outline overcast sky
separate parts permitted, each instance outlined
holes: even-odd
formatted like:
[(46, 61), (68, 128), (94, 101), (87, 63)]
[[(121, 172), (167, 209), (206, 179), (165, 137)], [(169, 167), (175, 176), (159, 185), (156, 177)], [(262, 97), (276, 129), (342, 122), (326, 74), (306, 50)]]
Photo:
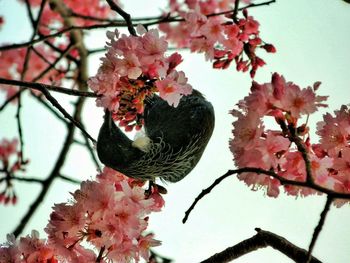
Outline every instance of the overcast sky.
[[(298, 199), (281, 194), (277, 199), (266, 197), (263, 191), (252, 191), (235, 177), (228, 178), (209, 195), (199, 202), (185, 226), (181, 222), (185, 211), (202, 189), (208, 186), (218, 177), (234, 167), (231, 154), (228, 148), (233, 118), (227, 113), (238, 101), (248, 94), (251, 81), (248, 75), (236, 72), (234, 68), (223, 71), (213, 71), (210, 63), (206, 63), (203, 56), (191, 54), (184, 51), (184, 61), (180, 67), (187, 75), (192, 86), (204, 93), (214, 106), (216, 114), (216, 127), (212, 138), (199, 164), (187, 177), (178, 183), (166, 185), (169, 193), (165, 196), (166, 204), (162, 212), (150, 216), (150, 228), (163, 243), (156, 251), (181, 263), (196, 262), (254, 235), (254, 228), (259, 227), (283, 236), (298, 246), (307, 248), (325, 201), (325, 196), (316, 196)], [(325, 0), (277, 0), (275, 4), (249, 10), (250, 15), (254, 16), (261, 24), (261, 37), (266, 41), (274, 44), (278, 52), (272, 55), (268, 54), (261, 56), (268, 64), (257, 72), (256, 82), (270, 82), (272, 72), (278, 72), (302, 87), (310, 86), (316, 81), (322, 81), (319, 94), (330, 95), (328, 112), (350, 102), (350, 33), (350, 5), (340, 0), (329, 1)], [(28, 177), (45, 178), (50, 171), (64, 138), (65, 128), (30, 97), (23, 100), (23, 113), (26, 154), (31, 160), (28, 169)], [(339, 263), (350, 262), (350, 220), (350, 209), (347, 205), (339, 209), (332, 207), (314, 250), (314, 255), (324, 262)], [(5, 15), (6, 24), (0, 33), (0, 43), (18, 42), (28, 40), (31, 34), (26, 23), (24, 7), (13, 0), (0, 1), (0, 14)], [(19, 197), (18, 204), (14, 207), (0, 207), (0, 241), (4, 241), (7, 232), (12, 231), (40, 189), (37, 185), (15, 184)], [(50, 193), (25, 230), (26, 235), (32, 228), (41, 231), (46, 225), (51, 207), (55, 203), (66, 201), (69, 196), (69, 191), (73, 191), (78, 187), (57, 180), (51, 189)], [(69, 154), (63, 173), (81, 179), (93, 178), (96, 173), (87, 153), (78, 145)], [(127, 3), (124, 8), (135, 18), (160, 14), (159, 8), (167, 1), (153, 0), (151, 6), (149, 1), (134, 0)], [(250, 254), (235, 261), (241, 263), (261, 262), (278, 263), (293, 262), (278, 252), (268, 248)], [(94, 99), (90, 99), (84, 109), (84, 119), (87, 123), (87, 129), (96, 139), (102, 120), (102, 109), (95, 107)], [(11, 106), (0, 114), (0, 138), (5, 137), (13, 138), (16, 134), (15, 107)], [(102, 47), (106, 40), (104, 31), (89, 34), (86, 43), (89, 47)], [(89, 71), (91, 76), (95, 73), (99, 64), (98, 59), (101, 54), (97, 54), (91, 60)], [(323, 110), (311, 117), (312, 130), (315, 131), (315, 124), (327, 110)], [(69, 103), (63, 102), (65, 96), (54, 94), (57, 98), (69, 107)], [(313, 135), (313, 141), (317, 142), (317, 137)]]

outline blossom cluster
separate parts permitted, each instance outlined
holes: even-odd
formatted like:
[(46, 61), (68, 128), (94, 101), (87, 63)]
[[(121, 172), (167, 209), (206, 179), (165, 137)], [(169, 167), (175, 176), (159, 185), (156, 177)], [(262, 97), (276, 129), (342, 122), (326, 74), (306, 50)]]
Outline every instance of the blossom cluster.
[(47, 243), (45, 239), (40, 239), (37, 231), (33, 230), (31, 234), (25, 237), (21, 237), (18, 241), (15, 239), (14, 235), (7, 235), (7, 243), (0, 245), (0, 262), (3, 263), (11, 262), (20, 263), (24, 262), (31, 263), (37, 262), (50, 263), (56, 263), (58, 262), (55, 256), (54, 250)]
[[(234, 160), (237, 167), (254, 167), (273, 171), (278, 175), (286, 179), (305, 182), (307, 176), (305, 159), (303, 157), (300, 146), (305, 150), (311, 171), (312, 181), (321, 186), (342, 193), (350, 193), (350, 143), (350, 110), (345, 106), (335, 113), (335, 117), (328, 113), (324, 117), (324, 121), (318, 123), (317, 133), (320, 137), (320, 143), (312, 144), (307, 123), (309, 115), (316, 112), (318, 108), (327, 106), (324, 102), (328, 97), (315, 95), (321, 82), (316, 82), (312, 87), (302, 88), (291, 82), (286, 82), (284, 78), (274, 72), (271, 83), (260, 84), (253, 82), (250, 94), (238, 103), (238, 108), (231, 111), (232, 115), (238, 119), (233, 124), (233, 137), (230, 141), (230, 148), (234, 156)], [(281, 185), (279, 180), (266, 175), (247, 172), (237, 176), (254, 189), (261, 187), (266, 188), (267, 196), (278, 197)], [(310, 188), (287, 185), (283, 188), (288, 194), (305, 196), (316, 192)], [(271, 121), (263, 122), (270, 117), (275, 120), (275, 129), (265, 127), (266, 123), (271, 123)], [(303, 116), (307, 117), (305, 123)]]
[[(61, 53), (64, 53), (68, 47), (67, 44), (67, 39), (64, 34), (59, 40), (51, 38), (48, 39), (49, 45), (37, 44), (30, 49), (24, 48), (5, 50), (0, 53), (0, 61), (1, 63), (0, 76), (4, 78), (10, 79), (30, 81), (39, 81), (46, 84), (50, 84), (59, 85), (61, 80), (67, 72), (63, 69), (71, 66), (71, 60), (66, 60), (67, 63), (57, 63)], [(63, 4), (71, 11), (72, 15), (69, 20), (76, 26), (87, 26), (97, 23), (92, 19), (83, 18), (83, 17), (96, 16), (100, 18), (108, 18), (111, 14), (110, 9), (106, 2), (101, 0), (88, 0), (84, 1), (64, 0)], [(65, 26), (64, 19), (56, 9), (56, 6), (47, 2), (44, 7), (39, 24), (38, 34), (49, 35), (53, 31), (62, 30)], [(8, 85), (4, 86), (0, 85), (0, 89), (6, 92), (6, 98), (10, 98), (17, 93), (18, 87)], [(41, 0), (28, 0), (29, 4), (34, 8), (39, 8), (42, 2)], [(75, 59), (78, 55), (77, 48), (70, 48), (69, 55)], [(28, 50), (31, 50), (29, 57), (28, 55), (29, 66), (24, 69), (25, 60)], [(3, 22), (2, 16), (0, 18), (0, 27)], [(40, 93), (33, 90), (36, 95)], [(21, 3), (26, 1), (20, 0)]]
[(149, 260), (149, 248), (160, 244), (160, 242), (154, 239), (152, 234), (144, 234), (148, 224), (148, 214), (159, 211), (165, 203), (155, 187), (150, 192), (146, 192), (141, 183), (125, 176), (109, 168), (104, 168), (103, 172), (97, 177), (97, 181), (86, 181), (82, 183), (80, 189), (72, 193), (73, 199), (69, 202), (55, 205), (48, 224), (45, 230), (48, 235), (48, 241), (39, 239), (36, 234), (20, 239), (19, 242), (12, 241), (0, 247), (0, 263), (4, 258), (9, 260), (4, 262), (44, 262), (48, 263), (59, 262), (138, 262), (142, 258)]
[(10, 141), (6, 139), (2, 139), (0, 142), (0, 185), (3, 183), (5, 187), (0, 193), (0, 203), (4, 203), (5, 205), (10, 204), (16, 204), (17, 200), (17, 196), (13, 187), (11, 180), (14, 174), (20, 171), (24, 171), (24, 165), (28, 163), (28, 161), (21, 161), (21, 156), (20, 151), (17, 150), (18, 140), (14, 139)]
[(259, 23), (252, 16), (248, 16), (247, 8), (243, 10), (243, 18), (237, 18), (233, 11), (235, 1), (231, 0), (227, 1), (208, 1), (193, 0), (181, 4), (176, 1), (170, 1), (169, 13), (176, 14), (184, 20), (177, 23), (160, 23), (159, 29), (166, 33), (167, 39), (173, 43), (178, 47), (184, 47), (189, 48), (193, 52), (204, 53), (207, 60), (213, 61), (213, 67), (219, 69), (225, 69), (229, 67), (232, 61), (235, 61), (237, 70), (245, 72), (249, 70), (252, 78), (254, 77), (257, 69), (266, 63), (256, 54), (257, 48), (261, 48), (268, 52), (272, 53), (276, 52), (275, 47), (262, 41), (259, 34)]
[[(34, 47), (36, 49), (30, 53), (28, 64), (24, 73), (25, 60), (28, 49), (24, 48), (5, 50), (0, 53), (0, 61), (2, 66), (0, 69), (0, 76), (7, 79), (31, 81), (35, 80), (47, 84), (59, 84), (64, 75), (63, 67), (61, 65), (58, 68), (50, 66), (54, 63), (58, 56), (53, 51), (41, 44)], [(18, 87), (14, 86), (4, 86), (0, 85), (0, 89), (6, 92), (6, 98), (10, 98), (18, 92)], [(39, 91), (32, 90), (36, 95)], [(41, 73), (46, 71), (46, 74)]]
[(170, 105), (177, 106), (182, 95), (189, 95), (192, 91), (192, 87), (188, 84), (184, 72), (175, 69), (182, 61), (181, 57), (177, 52), (167, 57), (165, 54), (168, 44), (164, 37), (160, 37), (158, 30), (154, 29), (147, 31), (141, 25), (137, 27), (138, 36), (128, 36), (124, 34), (120, 35), (118, 31), (106, 33), (109, 40), (107, 43), (107, 54), (101, 59), (102, 63), (95, 77), (91, 78), (88, 83), (91, 89), (98, 94), (102, 96), (97, 99), (97, 105), (105, 108), (112, 112), (113, 118), (119, 122), (120, 126), (125, 126), (125, 130), (140, 129), (143, 123), (142, 114), (144, 110), (144, 100), (153, 94), (159, 92), (160, 97), (167, 101)]

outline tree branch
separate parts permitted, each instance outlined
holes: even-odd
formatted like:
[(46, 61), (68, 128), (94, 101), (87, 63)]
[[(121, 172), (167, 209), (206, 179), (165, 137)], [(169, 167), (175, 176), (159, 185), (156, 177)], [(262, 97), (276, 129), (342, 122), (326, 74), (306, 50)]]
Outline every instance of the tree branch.
[(286, 179), (280, 176), (273, 171), (269, 171), (258, 168), (251, 167), (247, 167), (234, 170), (228, 170), (225, 174), (218, 178), (207, 188), (202, 190), (202, 192), (197, 196), (192, 204), (185, 213), (185, 215), (182, 221), (185, 224), (189, 216), (189, 215), (199, 201), (206, 195), (210, 193), (212, 189), (216, 187), (222, 181), (229, 176), (235, 174), (239, 174), (247, 172), (250, 172), (259, 174), (263, 174), (278, 179), (282, 185), (292, 185), (302, 187), (307, 187), (318, 191), (326, 194), (330, 197), (335, 198), (346, 199), (350, 199), (350, 194), (344, 193), (340, 193), (318, 185), (312, 182), (295, 181)]
[(21, 43), (6, 45), (4, 46), (0, 46), (0, 51), (11, 50), (9, 49), (14, 49), (31, 46), (44, 41), (52, 38), (59, 37), (65, 33), (70, 32), (76, 30), (88, 30), (104, 28), (111, 27), (116, 27), (125, 26), (125, 22), (121, 25), (120, 25), (116, 23), (107, 23), (105, 24), (99, 24), (88, 26), (70, 26), (56, 32), (49, 35), (44, 35), (31, 41), (29, 41)]
[(333, 198), (329, 196), (327, 196), (327, 200), (325, 204), (324, 208), (320, 216), (320, 219), (317, 226), (316, 227), (313, 234), (312, 239), (310, 243), (307, 255), (307, 259), (306, 263), (310, 263), (311, 261), (311, 257), (314, 246), (321, 231), (325, 221), (327, 215), (330, 209), (331, 203), (332, 205)]
[(113, 10), (123, 17), (127, 25), (129, 33), (134, 36), (137, 36), (136, 32), (133, 25), (130, 14), (127, 13), (121, 8), (112, 0), (106, 0), (109, 5), (111, 8)]
[(29, 88), (41, 91), (44, 89), (51, 91), (62, 93), (68, 95), (83, 97), (90, 97), (95, 98), (100, 96), (92, 92), (74, 90), (62, 87), (53, 85), (49, 85), (42, 83), (31, 82), (8, 79), (0, 78), (0, 84), (10, 85), (14, 85), (19, 87), (22, 88)]
[[(44, 183), (41, 191), (37, 197), (34, 201), (30, 206), (26, 214), (24, 215), (19, 224), (13, 232), (15, 236), (18, 236), (23, 230), (28, 223), (31, 217), (33, 216), (40, 204), (44, 199), (51, 185), (56, 177), (60, 175), (60, 171), (64, 164), (66, 157), (71, 146), (74, 140), (75, 124), (74, 126), (72, 122), (67, 125), (67, 135), (62, 148), (60, 152), (56, 162), (51, 172), (47, 178)], [(70, 39), (72, 44), (77, 46), (78, 51), (80, 56), (80, 60), (78, 64), (78, 70), (79, 74), (76, 80), (80, 91), (87, 91), (87, 86), (86, 82), (88, 78), (87, 75), (87, 52), (83, 41), (81, 32), (71, 32)], [(82, 109), (85, 99), (85, 97), (79, 97), (77, 101), (74, 106), (74, 114), (72, 119), (75, 120), (80, 121), (81, 117)], [(67, 9), (62, 1), (54, 0), (50, 0), (50, 4), (54, 6), (63, 18)], [(42, 92), (45, 96), (50, 98), (50, 94), (46, 87), (42, 87)], [(64, 24), (68, 27), (72, 26), (72, 22), (68, 19), (64, 19)], [(52, 101), (48, 99), (51, 103), (55, 101), (54, 97)]]
[[(295, 245), (286, 239), (278, 235), (268, 231), (261, 230), (260, 228), (256, 228), (257, 234), (252, 237), (245, 240), (233, 246), (228, 248), (223, 251), (218, 253), (203, 261), (200, 263), (220, 263), (229, 262), (251, 252), (255, 251), (255, 250), (269, 246), (279, 251), (291, 259), (298, 263), (307, 261), (307, 251)], [(310, 263), (322, 263), (317, 258), (311, 257)]]
[(57, 177), (68, 182), (75, 184), (81, 184), (81, 181), (74, 179), (70, 177), (65, 176), (61, 174)]

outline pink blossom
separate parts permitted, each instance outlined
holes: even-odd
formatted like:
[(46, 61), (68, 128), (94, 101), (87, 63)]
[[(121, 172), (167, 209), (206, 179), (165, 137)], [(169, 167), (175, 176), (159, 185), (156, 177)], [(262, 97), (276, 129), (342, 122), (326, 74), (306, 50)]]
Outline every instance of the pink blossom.
[(191, 94), (192, 90), (192, 89), (191, 85), (187, 84), (187, 79), (182, 71), (178, 72), (176, 71), (172, 71), (164, 80), (160, 80), (156, 82), (156, 86), (158, 89), (160, 93), (160, 97), (167, 101), (170, 104), (168, 105), (172, 105), (176, 108), (179, 103), (182, 96), (183, 95), (187, 95)]
[[(249, 94), (237, 104), (238, 108), (231, 111), (232, 115), (238, 119), (233, 124), (233, 137), (230, 141), (230, 149), (234, 156), (235, 163), (238, 168), (253, 167), (271, 171), (288, 180), (306, 182), (306, 170), (305, 161), (295, 145), (295, 136), (298, 136), (308, 153), (308, 157), (310, 161), (311, 175), (316, 183), (333, 190), (340, 181), (336, 176), (337, 173), (333, 165), (335, 158), (322, 148), (322, 144), (313, 146), (308, 138), (301, 137), (308, 134), (309, 129), (306, 123), (298, 124), (299, 118), (303, 115), (311, 114), (325, 104), (321, 103), (326, 97), (315, 95), (319, 84), (315, 84), (313, 90), (309, 87), (302, 89), (295, 84), (286, 81), (283, 76), (273, 73), (271, 83), (260, 84), (254, 81)], [(275, 178), (260, 174), (250, 173), (243, 173), (237, 176), (240, 180), (244, 180), (247, 185), (252, 186), (253, 190), (262, 187), (266, 189), (268, 196), (278, 197), (280, 185), (279, 181)], [(316, 194), (315, 190), (305, 187), (285, 185), (284, 190), (291, 195), (303, 195)], [(347, 114), (339, 113), (336, 118), (342, 123), (343, 127), (348, 127)], [(275, 123), (265, 122), (266, 117), (274, 117)], [(302, 103), (294, 103), (299, 99)]]
[(74, 250), (69, 253), (64, 248), (79, 248), (82, 241), (86, 240), (99, 250), (103, 247), (106, 251), (104, 255), (106, 260), (112, 260), (116, 262), (128, 262), (134, 259), (137, 263), (141, 256), (147, 260), (149, 255), (147, 250), (151, 247), (160, 244), (150, 236), (145, 236), (144, 233), (148, 224), (148, 214), (154, 211), (159, 211), (163, 204), (160, 200), (160, 195), (155, 192), (149, 197), (145, 195), (145, 190), (133, 180), (109, 168), (104, 168), (103, 172), (99, 175), (97, 181), (86, 181), (81, 184), (81, 188), (73, 193), (73, 201), (68, 204), (59, 204), (55, 206), (48, 225), (45, 230), (49, 235), (49, 241), (59, 248), (61, 252), (74, 259)]
[(142, 42), (143, 46), (141, 50), (139, 50), (142, 55), (140, 60), (142, 65), (148, 65), (153, 63), (157, 60), (161, 60), (163, 57), (165, 52), (167, 51), (168, 45), (167, 41), (166, 41), (164, 36), (160, 37), (159, 35), (159, 31), (155, 29), (151, 29), (143, 35), (142, 40)]
[(240, 148), (251, 149), (257, 145), (264, 130), (264, 127), (259, 115), (252, 113), (245, 115), (237, 115), (237, 111), (230, 112), (239, 119), (233, 123), (233, 131), (232, 131), (234, 138), (230, 143), (233, 151), (235, 151), (235, 148)]
[(18, 140), (15, 138), (10, 141), (5, 138), (0, 141), (0, 159), (3, 161), (8, 161), (9, 157), (13, 154), (17, 153)]
[(289, 139), (286, 138), (277, 133), (271, 132), (273, 131), (268, 131), (265, 140), (260, 140), (260, 142), (258, 146), (257, 146), (259, 150), (262, 154), (262, 158), (260, 161), (264, 163), (266, 167), (272, 168), (276, 169), (279, 164), (281, 164), (280, 160), (280, 155), (288, 150), (290, 143)]
[[(233, 8), (235, 1), (231, 0), (217, 1), (209, 0), (211, 1), (187, 1), (182, 5), (173, 0), (170, 5), (171, 13), (175, 13), (184, 18), (184, 22), (168, 24), (160, 24), (158, 28), (166, 34), (166, 38), (177, 46), (190, 48), (191, 52), (204, 53), (206, 60), (213, 61), (213, 67), (217, 69), (225, 69), (229, 67), (233, 61), (236, 62), (237, 70), (245, 72), (249, 70), (252, 77), (254, 77), (256, 70), (266, 63), (256, 55), (256, 48), (262, 48), (271, 53), (276, 52), (275, 46), (263, 42), (259, 35), (259, 23), (252, 17), (247, 15), (247, 10), (243, 11), (244, 18), (234, 19), (230, 16), (208, 16), (211, 14), (226, 11)], [(218, 51), (223, 51), (220, 56)], [(244, 58), (244, 54), (248, 57)]]
[(127, 53), (124, 57), (123, 59), (116, 59), (115, 68), (115, 70), (121, 77), (126, 76), (130, 79), (137, 79), (142, 73), (141, 64), (138, 59), (138, 58), (135, 54)]
[(214, 17), (213, 18), (209, 18), (205, 24), (203, 24), (198, 31), (198, 32), (200, 35), (204, 35), (206, 37), (207, 41), (215, 43), (216, 41), (221, 42), (225, 39), (224, 38), (223, 32), (224, 30), (222, 26), (222, 22), (221, 20)]
[[(24, 80), (29, 81), (35, 80), (47, 84), (54, 84), (58, 85), (63, 76), (60, 71), (62, 69), (62, 65), (58, 64), (54, 69), (49, 70), (46, 74), (42, 75), (42, 73), (50, 67), (50, 63), (54, 63), (57, 58), (57, 54), (55, 54), (52, 50), (47, 48), (42, 44), (35, 45), (36, 52), (31, 52), (29, 58), (29, 66), (26, 71), (24, 75)], [(13, 49), (2, 51), (0, 54), (0, 61), (2, 66), (0, 70), (0, 75), (5, 78), (19, 80), (21, 76), (23, 69), (25, 56), (29, 49), (23, 48)], [(7, 93), (6, 97), (9, 98), (15, 94), (19, 89), (16, 87), (4, 85), (0, 85), (0, 89), (5, 91)], [(31, 90), (36, 94), (41, 93), (35, 90)], [(37, 54), (39, 52), (40, 56)]]
[(323, 121), (317, 123), (317, 133), (320, 137), (320, 141), (321, 147), (327, 151), (331, 156), (337, 156), (339, 151), (348, 146), (348, 144), (350, 137), (350, 114), (349, 110), (347, 106), (343, 105), (339, 111), (335, 111), (335, 118), (329, 112), (323, 116)]
[(107, 43), (107, 54), (101, 59), (102, 63), (96, 75), (89, 80), (88, 84), (93, 91), (101, 96), (96, 101), (98, 106), (104, 107), (111, 111), (114, 119), (118, 121), (120, 126), (124, 126), (127, 131), (134, 129), (132, 128), (140, 129), (143, 123), (144, 100), (154, 93), (159, 92), (161, 97), (169, 102), (170, 105), (176, 106), (182, 96), (190, 94), (192, 90), (183, 72), (179, 72), (174, 69), (181, 63), (182, 59), (180, 55), (175, 53), (168, 57), (164, 55), (168, 45), (164, 37), (159, 36), (159, 32), (154, 29), (147, 32), (142, 26), (138, 26), (137, 30), (140, 36), (128, 36), (124, 34), (120, 36), (118, 31), (112, 32), (107, 32), (108, 41)]
[(327, 156), (325, 156), (322, 158), (316, 157), (318, 156), (309, 154), (309, 156), (311, 163), (311, 168), (312, 174), (315, 179), (314, 179), (317, 184), (325, 187), (330, 189), (334, 189), (334, 185), (336, 181), (334, 177), (330, 174), (330, 169), (332, 168), (333, 164), (333, 159)]
[(311, 114), (317, 110), (316, 98), (315, 94), (311, 88), (301, 89), (296, 85), (292, 83), (288, 83), (286, 88), (285, 93), (281, 101), (282, 106), (285, 110), (290, 112), (292, 116), (299, 118), (301, 114)]
[(39, 233), (33, 229), (32, 234), (25, 237), (21, 237), (18, 242), (12, 236), (7, 243), (0, 246), (0, 262), (19, 262), (34, 263), (38, 262), (49, 263), (58, 263), (57, 256), (55, 252), (54, 248), (47, 244), (46, 240), (42, 239), (39, 239)]

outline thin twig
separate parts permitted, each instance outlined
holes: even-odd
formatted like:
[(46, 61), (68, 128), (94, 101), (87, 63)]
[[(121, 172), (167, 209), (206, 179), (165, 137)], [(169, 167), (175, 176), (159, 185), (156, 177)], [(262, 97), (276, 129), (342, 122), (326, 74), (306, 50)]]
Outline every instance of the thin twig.
[(109, 5), (111, 8), (113, 10), (123, 17), (127, 25), (129, 33), (134, 36), (137, 36), (136, 32), (133, 25), (130, 14), (129, 14), (126, 12), (121, 8), (112, 0), (106, 0)]
[[(21, 121), (21, 109), (22, 105), (21, 98), (21, 90), (18, 94), (18, 99), (16, 117), (18, 130), (20, 145), (20, 156), (21, 162), (23, 165), (24, 161), (24, 143), (22, 126)], [(33, 14), (28, 0), (25, 1), (26, 4), (28, 15), (31, 21), (33, 30), (32, 36), (30, 41), (33, 41), (38, 31), (39, 25), (40, 20), (43, 12), (44, 7), (46, 3), (46, 0), (43, 0), (41, 3), (39, 12), (36, 20), (34, 20)], [(21, 81), (25, 80), (25, 75), (27, 71), (31, 53), (32, 46), (30, 46), (26, 51), (25, 58), (23, 64), (23, 69), (21, 73)]]
[(234, 8), (232, 17), (234, 22), (237, 24), (238, 22), (237, 15), (238, 13), (240, 0), (235, 0)]
[[(13, 232), (15, 236), (18, 236), (23, 230), (29, 221), (36, 211), (48, 192), (51, 185), (56, 177), (59, 176), (61, 170), (67, 157), (68, 152), (73, 142), (74, 138), (75, 126), (72, 122), (67, 125), (67, 135), (62, 148), (59, 154), (56, 162), (51, 172), (47, 178), (44, 183), (41, 191), (37, 197), (30, 206), (26, 213), (22, 218), (19, 224)], [(76, 82), (80, 91), (86, 91), (87, 87), (86, 83), (87, 79), (87, 55), (86, 48), (82, 39), (81, 32), (73, 32), (70, 36), (71, 43), (77, 45), (78, 51), (80, 56), (80, 60), (78, 64), (78, 69), (79, 73)], [(79, 97), (77, 101), (74, 106), (74, 110), (73, 119), (79, 121), (81, 117), (82, 109), (85, 99), (85, 97)], [(57, 7), (63, 18), (64, 9), (66, 8), (62, 1), (54, 0), (50, 0), (50, 4), (58, 6)], [(64, 23), (66, 27), (72, 26), (71, 21), (64, 19)], [(42, 91), (45, 96), (45, 93), (49, 93), (46, 88)]]
[(71, 11), (70, 16), (82, 19), (91, 21), (104, 22), (123, 22), (125, 21), (120, 21), (112, 19), (104, 18), (88, 15), (81, 14), (77, 13), (72, 10), (69, 11)]
[[(95, 143), (96, 141), (95, 139), (91, 137), (78, 121), (73, 118), (70, 115), (58, 102), (50, 93), (45, 84), (37, 83), (23, 82), (22, 80), (19, 84), (19, 81), (2, 79), (0, 77), (0, 84), (9, 84), (13, 85), (26, 83), (27, 87), (29, 87), (34, 88), (41, 91), (51, 104), (55, 107), (62, 113), (64, 117), (68, 119), (84, 133), (91, 141)], [(78, 92), (80, 94), (85, 94), (88, 92), (82, 91), (75, 91), (73, 92)], [(49, 86), (50, 88), (54, 87), (55, 89), (58, 87), (53, 86)], [(29, 86), (32, 85), (34, 86)], [(54, 90), (57, 91), (59, 90)], [(69, 90), (72, 91), (74, 90)], [(85, 96), (80, 96), (83, 97)]]
[[(45, 35), (28, 42), (21, 43), (2, 46), (0, 47), (0, 51), (14, 49), (18, 48), (31, 46), (49, 39), (52, 38), (58, 37), (65, 33), (75, 30), (90, 30), (103, 28), (114, 27), (129, 27), (125, 22), (121, 23), (117, 22), (108, 23), (98, 24), (87, 26), (70, 26), (49, 35)], [(137, 21), (148, 20), (152, 20), (155, 18), (145, 18), (131, 19), (136, 22), (133, 26), (140, 24), (144, 25), (145, 27), (157, 24), (163, 23), (182, 22), (186, 20), (178, 17), (171, 17), (164, 19), (164, 17), (160, 17), (158, 20), (148, 23), (140, 23)], [(250, 8), (268, 5), (272, 3), (276, 2), (276, 0), (269, 1), (257, 4), (250, 4), (243, 8), (239, 8), (239, 10), (246, 8)], [(223, 15), (224, 14), (228, 14), (233, 12), (233, 10), (223, 12), (210, 14), (207, 17)]]
[(32, 81), (32, 82), (36, 82), (47, 74), (50, 70), (54, 69), (57, 64), (74, 48), (74, 45), (68, 45), (67, 47), (53, 63), (50, 63), (48, 67), (35, 77)]
[(321, 214), (320, 215), (320, 219), (318, 223), (318, 224), (314, 230), (313, 236), (309, 246), (306, 263), (310, 263), (311, 259), (312, 252), (318, 237), (322, 229), (327, 215), (330, 209), (330, 207), (333, 201), (333, 198), (328, 195), (327, 198), (324, 208)]
[(62, 87), (53, 85), (49, 85), (42, 83), (38, 83), (23, 81), (22, 81), (0, 78), (0, 84), (11, 85), (19, 86), (21, 88), (29, 88), (41, 91), (44, 89), (50, 90), (50, 91), (62, 93), (68, 95), (83, 97), (88, 97), (95, 98), (100, 96), (92, 92), (82, 91), (69, 89)]
[(227, 172), (222, 176), (218, 178), (207, 188), (203, 190), (202, 191), (196, 198), (192, 204), (185, 213), (185, 217), (183, 218), (182, 223), (186, 223), (187, 219), (188, 219), (189, 215), (196, 205), (200, 199), (201, 199), (206, 195), (210, 193), (213, 188), (219, 184), (226, 178), (232, 175), (233, 174), (231, 170), (230, 170)]
[(314, 184), (313, 175), (312, 177), (311, 163), (308, 157), (308, 152), (306, 148), (305, 144), (302, 139), (301, 140), (297, 134), (297, 129), (294, 127), (289, 127), (290, 136), (289, 137), (290, 141), (295, 143), (299, 152), (300, 152), (305, 163), (306, 175), (306, 182), (311, 183), (309, 184)]
[(185, 215), (182, 221), (185, 224), (189, 216), (189, 215), (194, 208), (197, 203), (214, 188), (223, 180), (229, 176), (235, 174), (239, 174), (247, 172), (250, 172), (259, 174), (263, 174), (278, 179), (282, 185), (290, 185), (310, 188), (316, 190), (329, 196), (333, 198), (350, 199), (350, 194), (337, 192), (321, 186), (311, 182), (296, 181), (292, 180), (286, 179), (280, 176), (273, 171), (269, 171), (258, 168), (251, 167), (247, 167), (234, 170), (229, 170), (223, 175), (215, 180), (209, 187), (205, 189), (197, 196), (192, 204), (185, 213)]
[(54, 116), (67, 125), (70, 123), (55, 110), (54, 109), (42, 96), (38, 96), (32, 93), (33, 97), (38, 100), (38, 102), (42, 105), (54, 115)]
[(57, 177), (63, 180), (67, 181), (71, 183), (77, 184), (81, 184), (81, 181), (74, 179), (70, 177), (65, 176), (61, 174)]
[[(95, 153), (93, 147), (91, 146), (89, 141), (87, 137), (83, 134), (83, 135), (85, 142), (84, 147), (85, 145), (87, 149), (90, 154), (91, 158), (93, 161), (97, 170), (99, 171), (97, 172), (102, 172), (102, 170), (98, 161), (95, 155)], [(83, 127), (85, 128), (84, 124)]]
[(88, 137), (92, 142), (96, 143), (96, 140), (90, 136), (88, 132), (86, 131), (79, 121), (75, 120), (58, 102), (50, 93), (46, 88), (42, 88), (41, 92), (43, 93), (46, 98), (50, 101), (52, 105), (58, 109), (63, 115), (64, 117), (68, 119), (77, 127), (82, 131), (84, 135)]
[(99, 24), (87, 26), (70, 26), (49, 35), (45, 35), (35, 39), (33, 41), (29, 41), (21, 43), (2, 46), (0, 46), (0, 51), (11, 50), (9, 49), (14, 49), (31, 46), (49, 39), (61, 36), (62, 34), (73, 31), (74, 30), (90, 30), (103, 28), (112, 27), (126, 26), (124, 22), (123, 26), (116, 23), (107, 23), (105, 24)]
[(37, 35), (37, 34), (39, 30), (40, 20), (46, 4), (47, 0), (42, 0), (40, 5), (39, 12), (37, 18), (33, 27), (33, 34), (34, 36)]
[(103, 258), (103, 254), (105, 250), (105, 246), (102, 246), (100, 249), (99, 253), (95, 261), (96, 263), (100, 263), (101, 262)]
[(0, 112), (4, 109), (5, 109), (6, 106), (11, 102), (18, 97), (19, 93), (19, 91), (17, 92), (5, 100), (5, 101), (0, 107)]
[[(305, 262), (307, 255), (307, 251), (295, 245), (286, 239), (278, 235), (268, 231), (261, 230), (260, 228), (256, 228), (257, 234), (252, 237), (242, 241), (239, 243), (220, 252), (201, 262), (202, 263), (218, 263), (231, 262), (231, 261), (261, 248), (264, 248), (269, 246), (279, 251), (288, 257), (296, 262)], [(314, 257), (311, 257), (310, 263), (321, 263), (321, 261)]]
[[(43, 184), (42, 189), (37, 197), (30, 206), (25, 214), (20, 221), (18, 225), (13, 232), (16, 237), (21, 234), (25, 227), (28, 223), (30, 219), (34, 214), (43, 200), (56, 176), (58, 176), (60, 170), (63, 166), (66, 159), (67, 154), (73, 141), (75, 128), (74, 124), (70, 124), (68, 128), (67, 127), (68, 132), (62, 148), (58, 156), (58, 158), (51, 172)], [(81, 113), (82, 102), (84, 101), (84, 98), (79, 98), (80, 104), (79, 102), (79, 107), (77, 107), (75, 112), (75, 116)]]
[(96, 53), (105, 52), (106, 50), (105, 46), (104, 48), (100, 48), (88, 50), (88, 54), (90, 55)]
[(149, 262), (164, 263), (170, 263), (174, 261), (171, 259), (160, 255), (156, 252), (152, 250), (150, 250), (150, 253)]
[(11, 180), (21, 181), (23, 182), (38, 183), (43, 184), (44, 182), (44, 180), (35, 178), (21, 177), (11, 176)]
[[(140, 23), (147, 28), (149, 26), (164, 23), (183, 22), (185, 21), (185, 19), (180, 17), (181, 16), (172, 16), (174, 17), (168, 16), (159, 17), (157, 20), (150, 22), (144, 23)], [(238, 11), (242, 11), (243, 9), (247, 9), (262, 6), (269, 5), (276, 2), (276, 0), (272, 0), (270, 1), (264, 2), (257, 4), (255, 4), (253, 3), (241, 8), (238, 8)], [(215, 13), (210, 14), (206, 15), (208, 18), (211, 17), (225, 15), (231, 14), (235, 11), (233, 10), (235, 9), (231, 10)]]
[(21, 94), (19, 94), (17, 102), (17, 109), (16, 114), (17, 126), (19, 138), (20, 144), (20, 160), (21, 164), (23, 164), (25, 163), (24, 156), (24, 146), (23, 133), (21, 121), (21, 116), (20, 114), (22, 105), (21, 100)]
[[(61, 54), (63, 51), (59, 48), (55, 46), (55, 45), (51, 43), (47, 40), (43, 42), (53, 50)], [(69, 54), (67, 54), (66, 58), (72, 61), (76, 64), (78, 63), (78, 60), (74, 57)], [(40, 36), (43, 36), (41, 33)]]
[(31, 10), (30, 4), (29, 0), (25, 0), (25, 4), (27, 12), (29, 18), (33, 28), (35, 27), (35, 22), (32, 11)]

